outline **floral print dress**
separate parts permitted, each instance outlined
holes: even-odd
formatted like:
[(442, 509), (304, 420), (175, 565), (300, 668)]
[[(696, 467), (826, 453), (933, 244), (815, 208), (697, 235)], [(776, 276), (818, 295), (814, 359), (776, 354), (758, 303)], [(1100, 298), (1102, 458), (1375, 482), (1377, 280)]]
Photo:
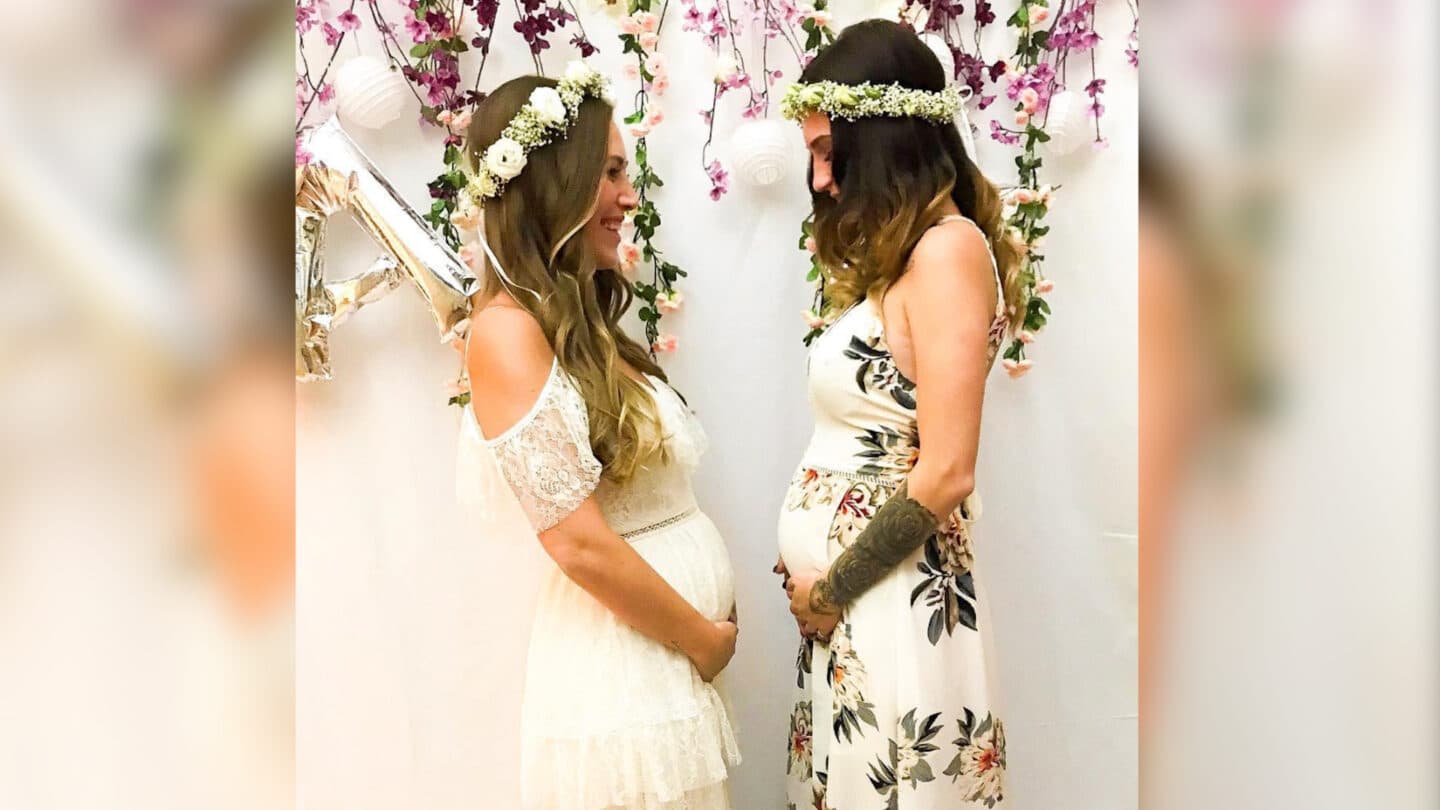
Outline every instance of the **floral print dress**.
[[(846, 608), (828, 644), (801, 639), (796, 661), (787, 768), (787, 808), (811, 810), (952, 810), (998, 806), (1004, 797), (1005, 737), (992, 695), (994, 682), (986, 653), (988, 626), (969, 524), (978, 516), (978, 499), (972, 496), (948, 518), (948, 527)], [(924, 394), (896, 368), (876, 305), (862, 300), (813, 343), (810, 354), (809, 389), (816, 430), (789, 488), (779, 522), (780, 554), (791, 573), (827, 568), (901, 485), (920, 452), (915, 401)], [(993, 363), (1006, 327), (1002, 294), (990, 329), (989, 359)]]

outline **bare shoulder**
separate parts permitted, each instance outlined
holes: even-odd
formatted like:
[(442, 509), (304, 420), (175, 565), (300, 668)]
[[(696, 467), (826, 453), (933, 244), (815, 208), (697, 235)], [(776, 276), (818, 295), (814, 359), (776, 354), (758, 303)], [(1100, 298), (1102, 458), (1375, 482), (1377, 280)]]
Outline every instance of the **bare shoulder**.
[(953, 277), (956, 270), (967, 271), (977, 267), (984, 268), (982, 278), (988, 276), (990, 269), (990, 253), (986, 238), (976, 226), (964, 221), (952, 221), (930, 228), (921, 238), (912, 252), (907, 276), (915, 276), (919, 283), (924, 284), (935, 277)]
[(953, 307), (959, 300), (976, 296), (982, 301), (989, 301), (994, 295), (993, 273), (987, 240), (978, 228), (967, 222), (953, 221), (930, 228), (921, 238), (912, 252), (908, 268), (895, 286), (906, 302), (945, 304)]
[[(544, 386), (550, 374), (554, 355), (542, 328), (533, 315), (518, 306), (492, 305), (472, 313), (468, 337), (467, 366), (472, 390), (478, 399), (529, 405)], [(512, 409), (501, 407), (501, 413)]]

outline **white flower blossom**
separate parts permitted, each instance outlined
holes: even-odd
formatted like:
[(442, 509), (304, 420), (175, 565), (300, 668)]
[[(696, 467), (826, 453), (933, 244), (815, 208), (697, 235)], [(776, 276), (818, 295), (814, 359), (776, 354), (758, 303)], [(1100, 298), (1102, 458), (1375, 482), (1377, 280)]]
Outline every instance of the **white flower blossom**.
[(536, 115), (542, 122), (553, 125), (563, 123), (567, 118), (569, 113), (559, 93), (554, 89), (547, 87), (535, 88), (529, 98), (529, 106), (534, 110)]
[(568, 64), (564, 77), (555, 88), (542, 87), (533, 91), (526, 105), (520, 109), (502, 132), (500, 138), (484, 151), (481, 162), (470, 182), (469, 195), (478, 201), (500, 196), (507, 182), (520, 174), (527, 164), (530, 152), (563, 137), (579, 106), (587, 97), (601, 98), (613, 105), (609, 92), (609, 84), (605, 77), (580, 60)]
[(485, 153), (485, 164), (490, 173), (500, 180), (507, 181), (519, 175), (528, 161), (526, 155), (525, 148), (518, 142), (509, 138), (502, 137), (490, 146)]
[(566, 81), (574, 83), (583, 83), (588, 81), (597, 74), (589, 65), (582, 61), (576, 60), (569, 63), (566, 70), (564, 77)]

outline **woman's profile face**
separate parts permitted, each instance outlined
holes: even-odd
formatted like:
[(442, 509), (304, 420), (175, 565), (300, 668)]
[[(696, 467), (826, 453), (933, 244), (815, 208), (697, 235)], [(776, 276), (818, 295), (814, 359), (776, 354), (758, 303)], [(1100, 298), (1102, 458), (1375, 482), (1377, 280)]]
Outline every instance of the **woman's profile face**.
[(619, 262), (620, 231), (626, 214), (638, 205), (638, 199), (628, 174), (628, 161), (624, 143), (618, 127), (611, 123), (608, 150), (599, 185), (596, 209), (583, 231), (601, 267), (616, 268)]
[(810, 159), (812, 190), (817, 193), (827, 193), (834, 198), (838, 198), (839, 190), (835, 183), (832, 171), (832, 145), (830, 120), (824, 113), (817, 111), (811, 113), (802, 123), (802, 133)]

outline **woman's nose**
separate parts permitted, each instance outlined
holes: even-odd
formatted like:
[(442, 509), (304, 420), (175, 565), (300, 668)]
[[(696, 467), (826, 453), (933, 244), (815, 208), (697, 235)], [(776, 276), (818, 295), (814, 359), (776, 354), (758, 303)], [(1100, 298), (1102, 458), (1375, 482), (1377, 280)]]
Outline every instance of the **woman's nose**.
[(832, 179), (829, 167), (822, 165), (817, 162), (812, 171), (812, 189), (817, 193), (828, 192)]

